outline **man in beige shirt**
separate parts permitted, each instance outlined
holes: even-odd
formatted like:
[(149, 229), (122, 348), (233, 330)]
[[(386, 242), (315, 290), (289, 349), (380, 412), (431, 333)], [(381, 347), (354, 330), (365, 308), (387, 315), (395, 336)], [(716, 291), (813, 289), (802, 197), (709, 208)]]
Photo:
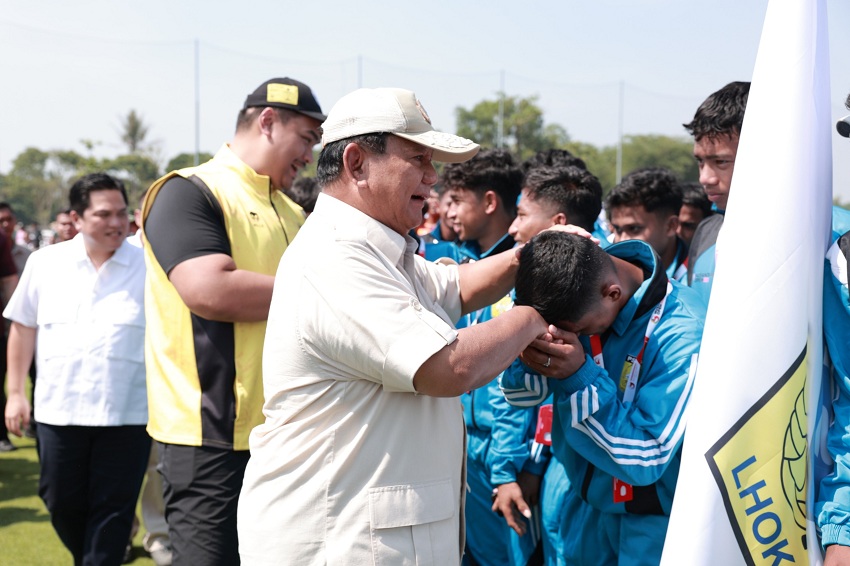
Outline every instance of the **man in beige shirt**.
[(517, 263), (513, 250), (467, 265), (430, 264), (416, 254), (416, 241), (407, 233), (421, 223), (424, 204), (437, 177), (432, 161), (461, 162), (476, 154), (479, 145), (459, 137), (434, 131), (424, 110), (412, 92), (399, 89), (360, 89), (340, 99), (323, 125), (323, 148), (316, 173), (322, 189), (315, 210), (283, 257), (276, 277), (264, 350), (265, 423), (254, 429), (250, 441), (252, 455), (245, 476), (238, 514), (240, 555), (244, 564), (420, 564), (459, 565), (463, 548), (464, 424), (458, 394), (483, 385), (504, 369), (534, 338), (546, 332), (548, 327), (532, 307), (518, 307), (491, 321), (457, 331), (453, 324), (462, 314), (483, 307), (505, 295), (513, 284)]

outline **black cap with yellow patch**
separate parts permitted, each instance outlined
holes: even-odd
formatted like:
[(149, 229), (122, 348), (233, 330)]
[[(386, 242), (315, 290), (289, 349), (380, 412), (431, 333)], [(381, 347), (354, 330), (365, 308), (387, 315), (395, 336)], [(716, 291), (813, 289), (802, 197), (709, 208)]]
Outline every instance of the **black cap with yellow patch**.
[(287, 77), (271, 79), (259, 86), (255, 91), (248, 95), (242, 109), (253, 107), (276, 107), (283, 108), (297, 112), (318, 120), (324, 122), (326, 117), (322, 112), (318, 102), (309, 87), (305, 83)]

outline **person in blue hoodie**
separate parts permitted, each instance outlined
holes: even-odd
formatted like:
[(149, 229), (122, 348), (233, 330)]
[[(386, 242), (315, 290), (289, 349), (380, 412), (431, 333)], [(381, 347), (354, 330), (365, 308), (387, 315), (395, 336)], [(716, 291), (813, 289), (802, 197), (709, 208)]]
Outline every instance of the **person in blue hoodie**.
[(522, 354), (523, 362), (541, 376), (525, 375), (515, 380), (504, 374), (501, 387), (509, 402), (522, 406), (536, 405), (552, 394), (554, 402), (551, 439), (554, 456), (563, 464), (572, 487), (566, 495), (564, 521), (561, 526), (564, 560), (567, 564), (659, 564), (678, 474), (686, 411), (693, 386), (705, 312), (703, 303), (693, 290), (669, 280), (657, 254), (644, 242), (635, 240), (614, 244), (604, 251), (587, 238), (551, 229), (536, 236), (522, 250), (516, 284), (516, 304), (534, 307), (550, 325), (549, 335), (537, 340)]
[[(832, 472), (821, 481), (815, 508), (822, 545), (826, 553), (823, 566), (831, 566), (850, 563), (850, 443), (847, 439), (850, 435), (850, 294), (848, 290), (848, 273), (850, 269), (850, 212), (834, 206), (831, 245), (826, 255), (824, 268), (823, 317), (825, 345), (830, 362), (830, 374), (834, 396), (832, 407), (834, 418), (828, 433), (827, 446), (834, 461)], [(850, 115), (838, 122), (838, 132), (845, 137), (850, 137)], [(850, 111), (850, 94), (844, 104)]]
[(722, 227), (726, 210), (740, 135), (750, 87), (750, 82), (732, 82), (712, 94), (700, 105), (692, 121), (683, 127), (694, 137), (694, 148), (693, 153), (699, 168), (699, 179), (716, 213), (703, 220), (697, 228), (690, 245), (688, 263), (688, 285), (697, 290), (707, 304), (713, 282), (715, 266), (715, 248), (719, 232)]
[(659, 255), (669, 278), (685, 282), (687, 275), (687, 263), (688, 247), (677, 235), (679, 223), (679, 212), (682, 206), (682, 194), (680, 185), (675, 175), (669, 169), (658, 167), (639, 168), (627, 174), (618, 185), (613, 188), (607, 197), (605, 205), (614, 239), (614, 243), (634, 239), (643, 240), (650, 244)]

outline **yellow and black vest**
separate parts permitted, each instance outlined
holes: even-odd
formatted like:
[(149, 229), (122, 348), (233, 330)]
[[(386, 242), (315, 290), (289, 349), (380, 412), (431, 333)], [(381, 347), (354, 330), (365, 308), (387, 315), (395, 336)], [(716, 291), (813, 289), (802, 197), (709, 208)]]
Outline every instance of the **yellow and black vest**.
[[(262, 354), (266, 322), (221, 322), (204, 319), (190, 312), (154, 256), (150, 246), (145, 246), (147, 273), (145, 294), (146, 332), (145, 352), (149, 411), (148, 431), (152, 438), (165, 443), (247, 450), (250, 430), (263, 421)], [(231, 255), (238, 269), (274, 276), (284, 251), (304, 221), (302, 209), (280, 191), (269, 192), (269, 178), (254, 172), (225, 145), (208, 163), (170, 173), (153, 184), (145, 200), (142, 213), (145, 221), (153, 203), (166, 181), (177, 175), (190, 180), (220, 207), (231, 249)]]

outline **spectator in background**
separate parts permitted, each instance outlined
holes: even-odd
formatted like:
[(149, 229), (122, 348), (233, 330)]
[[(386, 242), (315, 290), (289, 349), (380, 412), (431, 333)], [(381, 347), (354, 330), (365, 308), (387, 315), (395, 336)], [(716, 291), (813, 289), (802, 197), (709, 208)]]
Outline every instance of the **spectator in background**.
[(679, 225), (677, 234), (682, 241), (689, 247), (697, 227), (703, 220), (712, 214), (712, 203), (708, 198), (703, 187), (698, 183), (686, 183), (681, 185), (682, 197), (682, 205), (679, 212)]
[(123, 559), (150, 448), (150, 438), (144, 429), (147, 418), (144, 353), (144, 263), (141, 250), (127, 243), (127, 198), (123, 183), (105, 174), (99, 173), (83, 176), (70, 189), (71, 216), (80, 231), (80, 237), (35, 251), (30, 257), (18, 287), (3, 314), (12, 321), (8, 345), (8, 399), (5, 410), (6, 426), (19, 437), (30, 419), (30, 406), (24, 393), (25, 377), (36, 352), (40, 376), (35, 391), (39, 459), (41, 468), (39, 492), (48, 509), (55, 531), (73, 556), (75, 564), (120, 564)]
[[(12, 206), (8, 203), (4, 202), (0, 202), (0, 229), (8, 238), (12, 245), (11, 251), (18, 274), (23, 273), (27, 260), (32, 252), (28, 247), (18, 244), (15, 238), (18, 222)], [(31, 438), (35, 438), (36, 421), (32, 417), (29, 424), (24, 431), (25, 436)], [(32, 386), (31, 391), (34, 391), (37, 375), (36, 363), (33, 361), (29, 371), (29, 375)], [(5, 362), (6, 342), (8, 338), (8, 325), (4, 329), (4, 347), (3, 374), (5, 377)], [(34, 396), (31, 395), (32, 410), (31, 413), (34, 412)], [(3, 398), (2, 406), (5, 406), (5, 398)], [(5, 307), (5, 300), (2, 305)]]
[(737, 152), (750, 86), (750, 82), (732, 82), (710, 95), (698, 108), (692, 121), (683, 127), (694, 137), (693, 153), (699, 167), (699, 180), (712, 204), (712, 208), (716, 213), (703, 220), (695, 232), (690, 245), (688, 263), (688, 284), (700, 293), (707, 304), (714, 276), (717, 238), (722, 227), (729, 196)]
[(77, 230), (71, 216), (71, 210), (69, 209), (58, 212), (54, 222), (54, 229), (55, 235), (53, 243), (57, 243), (70, 240), (77, 234)]
[(620, 183), (612, 189), (606, 199), (605, 206), (609, 219), (609, 224), (614, 235), (614, 243), (634, 239), (645, 241), (658, 253), (669, 278), (684, 282), (687, 275), (687, 246), (677, 237), (678, 215), (682, 205), (682, 199), (678, 181), (672, 172), (664, 168), (643, 168), (633, 171), (625, 176)]
[(315, 178), (302, 176), (295, 179), (290, 188), (283, 192), (304, 210), (305, 217), (312, 213), (320, 190)]
[[(429, 233), (419, 236), (420, 246), (418, 253), (430, 261), (434, 261), (447, 257), (459, 263), (467, 262), (475, 258), (478, 250), (477, 245), (469, 249), (461, 247), (457, 234), (447, 216), (452, 197), (451, 190), (444, 185), (438, 185), (436, 191), (438, 196), (436, 213), (438, 217), (437, 223)], [(432, 187), (432, 194), (435, 192)]]
[(17, 225), (18, 223), (15, 213), (11, 205), (6, 202), (0, 202), (0, 231), (4, 232), (12, 246), (11, 252), (15, 262), (18, 274), (22, 273), (27, 260), (31, 252), (28, 248), (17, 243), (16, 238)]
[[(11, 251), (11, 241), (6, 237), (5, 232), (0, 231), (0, 303), (4, 308), (14, 291), (18, 281), (18, 274)], [(0, 452), (9, 452), (17, 449), (9, 438), (5, 420), (0, 426)], [(0, 361), (0, 373), (3, 377), (0, 384), (5, 380), (6, 372), (6, 356), (4, 355)], [(4, 388), (0, 385), (0, 401), (5, 408), (6, 398)], [(5, 337), (6, 329), (6, 319), (0, 319), (0, 323)]]
[(503, 150), (485, 150), (468, 162), (446, 165), (442, 175), (442, 183), (451, 193), (451, 199), (446, 216), (461, 241), (468, 245), (473, 242), (479, 251), (477, 257), (482, 258), (512, 248), (515, 243), (507, 231), (516, 215), (516, 202), (521, 189), (522, 172), (514, 163), (510, 154)]

